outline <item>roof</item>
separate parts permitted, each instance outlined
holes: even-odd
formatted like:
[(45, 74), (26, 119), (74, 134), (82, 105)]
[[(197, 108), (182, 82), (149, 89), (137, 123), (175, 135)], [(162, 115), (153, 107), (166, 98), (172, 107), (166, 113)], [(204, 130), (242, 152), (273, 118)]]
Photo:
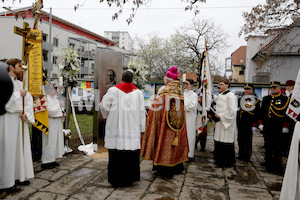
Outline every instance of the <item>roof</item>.
[[(52, 15), (52, 23), (57, 25), (66, 30), (72, 31), (79, 35), (84, 36), (85, 36), (90, 39), (97, 41), (106, 45), (111, 46), (117, 45), (116, 43), (102, 36), (83, 28), (63, 19), (58, 17), (54, 15)], [(0, 12), (0, 16), (4, 16), (9, 17), (16, 15), (12, 12), (18, 13), (19, 12), (26, 12), (26, 18), (31, 18), (32, 16), (32, 9), (35, 7), (29, 6), (31, 7), (26, 7), (18, 9), (13, 10), (13, 12), (8, 11), (2, 12)], [(41, 10), (42, 20), (49, 22), (49, 19), (50, 15), (47, 11)]]
[(178, 79), (181, 79), (182, 78), (182, 74), (186, 74), (186, 79), (192, 79), (195, 83), (197, 81), (198, 75), (195, 73), (178, 73)]
[(246, 57), (247, 47), (245, 46), (241, 46), (231, 54), (232, 59), (231, 63), (232, 61), (232, 66), (245, 66), (246, 62)]
[(284, 29), (275, 37), (267, 44), (258, 51), (252, 58), (252, 60), (255, 60), (257, 56), (260, 56), (263, 52), (264, 51), (274, 43), (285, 33), (291, 28), (296, 25), (296, 24), (300, 22), (300, 18), (297, 18), (293, 23)]

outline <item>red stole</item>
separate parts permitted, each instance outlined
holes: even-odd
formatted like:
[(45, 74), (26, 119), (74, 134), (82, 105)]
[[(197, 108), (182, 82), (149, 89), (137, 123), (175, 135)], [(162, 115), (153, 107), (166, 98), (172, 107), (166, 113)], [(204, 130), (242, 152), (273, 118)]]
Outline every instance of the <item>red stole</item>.
[(115, 86), (116, 87), (126, 93), (128, 93), (132, 92), (138, 88), (134, 85), (135, 84), (123, 82)]

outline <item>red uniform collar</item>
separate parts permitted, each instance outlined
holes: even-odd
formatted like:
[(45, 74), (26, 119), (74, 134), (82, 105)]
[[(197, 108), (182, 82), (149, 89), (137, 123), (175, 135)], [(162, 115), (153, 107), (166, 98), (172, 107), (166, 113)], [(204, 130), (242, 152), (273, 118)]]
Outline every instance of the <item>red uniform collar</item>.
[(128, 93), (132, 92), (138, 88), (134, 85), (135, 84), (123, 82), (115, 86), (116, 87), (126, 93)]

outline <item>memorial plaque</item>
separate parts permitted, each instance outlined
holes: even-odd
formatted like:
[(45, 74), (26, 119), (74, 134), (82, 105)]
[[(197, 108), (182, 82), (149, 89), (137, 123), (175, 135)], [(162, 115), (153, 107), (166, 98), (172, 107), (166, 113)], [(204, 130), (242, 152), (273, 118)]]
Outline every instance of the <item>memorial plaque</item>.
[(94, 91), (99, 91), (94, 93), (100, 97), (98, 98), (95, 97), (95, 104), (97, 104), (94, 114), (93, 143), (98, 145), (98, 152), (101, 151), (101, 147), (103, 149), (104, 144), (105, 128), (105, 120), (102, 118), (101, 113), (98, 109), (99, 109), (99, 103), (102, 99), (102, 98), (106, 93), (109, 88), (114, 86), (117, 84), (121, 83), (122, 73), (122, 63), (123, 57), (122, 53), (110, 50), (97, 50), (95, 56), (95, 70)]

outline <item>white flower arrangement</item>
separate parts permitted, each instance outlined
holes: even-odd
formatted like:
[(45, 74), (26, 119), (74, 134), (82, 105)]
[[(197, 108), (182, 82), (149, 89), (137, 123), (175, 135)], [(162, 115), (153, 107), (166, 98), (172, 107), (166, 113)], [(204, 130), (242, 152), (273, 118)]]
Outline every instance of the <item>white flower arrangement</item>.
[(58, 68), (59, 68), (61, 72), (61, 76), (63, 77), (63, 84), (66, 86), (75, 87), (77, 84), (77, 76), (79, 69), (80, 65), (80, 61), (79, 61), (77, 52), (74, 50), (70, 48), (61, 48), (61, 49), (58, 53), (58, 60), (57, 58)]
[(133, 59), (135, 60), (130, 61), (128, 65), (128, 68), (132, 70), (134, 75), (133, 80), (133, 84), (140, 89), (143, 89), (144, 87), (144, 85), (147, 80), (146, 76), (149, 74), (149, 67), (144, 61), (137, 59)]

